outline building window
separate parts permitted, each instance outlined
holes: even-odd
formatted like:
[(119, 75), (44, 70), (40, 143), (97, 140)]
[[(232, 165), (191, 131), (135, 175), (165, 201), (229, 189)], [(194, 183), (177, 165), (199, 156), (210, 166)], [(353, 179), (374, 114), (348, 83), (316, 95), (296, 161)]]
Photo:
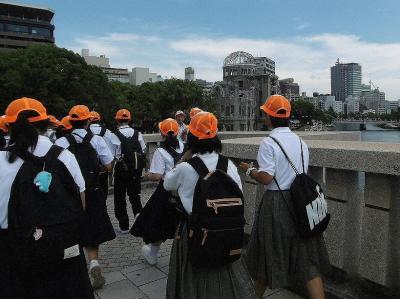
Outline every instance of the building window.
[(20, 33), (29, 34), (29, 28), (26, 26), (11, 24), (7, 24), (7, 31), (12, 32), (16, 32)]
[(231, 109), (230, 114), (233, 115), (234, 115), (235, 111), (235, 106), (233, 105), (229, 106), (231, 107), (230, 111)]
[(0, 32), (3, 31), (4, 31), (4, 24), (2, 23), (0, 23)]
[(241, 80), (239, 81), (238, 82), (240, 90), (241, 89), (243, 89), (243, 81)]
[(50, 37), (50, 31), (49, 29), (34, 27), (32, 27), (32, 34), (35, 35), (46, 37)]
[(240, 131), (245, 131), (246, 129), (246, 125), (244, 124), (240, 124)]
[(230, 106), (226, 106), (226, 110), (225, 108), (226, 112), (226, 114), (225, 112), (226, 116), (230, 116)]

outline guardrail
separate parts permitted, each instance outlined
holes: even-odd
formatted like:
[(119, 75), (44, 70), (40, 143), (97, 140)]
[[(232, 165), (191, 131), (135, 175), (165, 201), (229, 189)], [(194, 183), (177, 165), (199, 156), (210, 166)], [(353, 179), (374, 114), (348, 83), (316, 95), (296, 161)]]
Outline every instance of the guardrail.
[[(360, 142), (360, 132), (304, 132), (300, 133), (310, 148), (310, 165), (309, 174), (322, 185), (328, 198), (328, 208), (332, 216), (330, 225), (325, 234), (328, 249), (332, 265), (342, 269), (353, 276), (360, 276), (377, 283), (390, 287), (400, 287), (400, 144), (395, 144)], [(242, 160), (255, 161), (260, 142), (269, 132), (223, 132), (219, 134), (223, 140), (223, 153), (238, 164)], [(242, 174), (243, 187), (245, 196), (246, 233), (250, 233), (256, 210), (265, 188)], [(148, 143), (149, 157), (155, 149), (160, 138), (157, 134), (144, 136)]]

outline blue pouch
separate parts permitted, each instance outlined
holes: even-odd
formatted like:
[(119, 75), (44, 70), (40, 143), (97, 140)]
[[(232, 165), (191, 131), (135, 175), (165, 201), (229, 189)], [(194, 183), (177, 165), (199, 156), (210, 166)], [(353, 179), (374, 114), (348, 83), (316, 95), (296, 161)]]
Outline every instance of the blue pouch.
[(34, 184), (38, 187), (40, 191), (44, 193), (48, 193), (49, 192), (49, 188), (52, 180), (52, 174), (46, 171), (42, 171), (38, 173), (34, 180)]

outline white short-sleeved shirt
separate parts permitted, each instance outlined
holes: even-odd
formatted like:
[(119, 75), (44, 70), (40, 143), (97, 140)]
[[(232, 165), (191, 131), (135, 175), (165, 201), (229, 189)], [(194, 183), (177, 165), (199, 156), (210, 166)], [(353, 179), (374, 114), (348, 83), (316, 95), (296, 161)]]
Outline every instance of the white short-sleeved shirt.
[[(158, 148), (154, 153), (152, 159), (151, 165), (149, 171), (151, 173), (164, 175), (170, 171), (174, 168), (174, 160), (173, 158), (166, 150), (162, 148)], [(184, 148), (184, 144), (179, 140), (179, 148), (175, 151), (180, 154), (183, 152)]]
[[(8, 156), (6, 151), (0, 151), (0, 195), (0, 228), (4, 229), (8, 228), (8, 204), (12, 185), (18, 172), (23, 163), (22, 159), (17, 158), (14, 163), (8, 163)], [(65, 150), (59, 155), (58, 159), (66, 166), (72, 177), (79, 188), (80, 192), (85, 192), (85, 182), (75, 156), (69, 150)], [(53, 144), (46, 136), (39, 136), (38, 142), (33, 154), (38, 157), (42, 157), (45, 156)]]
[[(111, 152), (115, 157), (116, 155), (117, 150), (121, 143), (117, 136), (110, 131), (111, 130), (106, 129), (104, 136), (102, 136), (105, 141), (107, 144)], [(102, 129), (102, 127), (98, 124), (91, 124), (90, 127), (91, 132), (96, 135), (99, 135)]]
[[(124, 136), (128, 137), (132, 137), (134, 135), (135, 131), (133, 128), (127, 125), (123, 125), (116, 129), (119, 130)], [(138, 131), (138, 140), (141, 146), (143, 152), (145, 152), (146, 148), (146, 145), (144, 141), (143, 136), (140, 131), (139, 133)], [(121, 157), (121, 143), (116, 149), (116, 157), (119, 158)], [(118, 138), (115, 134), (114, 135)]]
[[(109, 149), (106, 143), (102, 137), (95, 135), (94, 135), (90, 142), (93, 147), (95, 150), (100, 161), (102, 165), (107, 165), (111, 163), (114, 159), (114, 158)], [(85, 129), (77, 129), (73, 130), (72, 135), (78, 143), (82, 141), (85, 136), (86, 136), (87, 132)], [(62, 147), (67, 149), (70, 145), (66, 137), (62, 137), (62, 138), (56, 140), (55, 144)]]
[[(168, 191), (177, 191), (184, 207), (186, 211), (190, 214), (192, 211), (194, 191), (196, 185), (199, 178), (197, 173), (189, 163), (185, 162), (178, 165), (171, 171), (167, 173), (164, 178), (164, 188)], [(213, 153), (201, 154), (196, 155), (200, 157), (207, 167), (209, 171), (215, 171), (218, 161), (218, 154), (214, 152)], [(239, 174), (236, 166), (229, 160), (227, 173), (238, 185), (242, 190), (242, 186)]]
[[(259, 166), (258, 172), (259, 171), (267, 173), (276, 178), (282, 190), (289, 190), (292, 183), (296, 175), (280, 148), (271, 138), (267, 137), (262, 140), (259, 149), (257, 159)], [(301, 152), (300, 138), (287, 127), (283, 127), (277, 128), (271, 131), (270, 136), (271, 136), (278, 140), (286, 152), (299, 173), (303, 172)], [(305, 172), (308, 172), (309, 156), (308, 146), (302, 141), (303, 147), (303, 152)], [(278, 190), (278, 187), (273, 180), (269, 185), (265, 186), (267, 190)]]

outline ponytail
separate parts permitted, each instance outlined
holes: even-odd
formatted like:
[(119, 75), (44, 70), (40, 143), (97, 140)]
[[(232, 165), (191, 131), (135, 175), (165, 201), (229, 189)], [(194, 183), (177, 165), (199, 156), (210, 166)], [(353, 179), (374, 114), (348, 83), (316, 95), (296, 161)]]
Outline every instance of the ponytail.
[(10, 124), (10, 150), (8, 155), (8, 159), (9, 163), (13, 163), (18, 157), (22, 159), (26, 159), (29, 153), (29, 150), (34, 151), (38, 142), (39, 132), (44, 132), (47, 128), (49, 122), (48, 120), (31, 123), (27, 119), (31, 117), (37, 116), (37, 113), (33, 111), (23, 111), (18, 115), (17, 122)]
[(164, 145), (170, 147), (174, 149), (178, 149), (179, 147), (179, 142), (177, 138), (178, 137), (174, 135), (173, 132), (169, 132), (165, 137), (165, 140), (163, 142)]

